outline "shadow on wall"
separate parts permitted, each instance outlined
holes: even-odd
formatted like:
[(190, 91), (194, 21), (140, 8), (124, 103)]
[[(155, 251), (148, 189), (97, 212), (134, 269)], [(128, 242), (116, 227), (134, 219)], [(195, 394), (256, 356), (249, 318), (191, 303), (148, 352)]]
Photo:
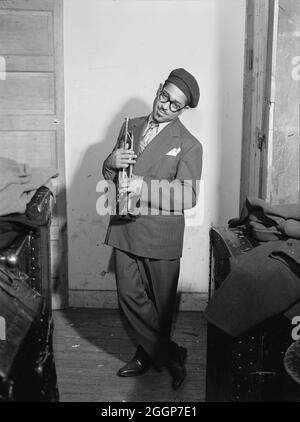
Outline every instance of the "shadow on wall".
[[(69, 211), (69, 248), (72, 248), (72, 244), (80, 235), (82, 243), (84, 240), (88, 249), (97, 247), (103, 242), (106, 232), (109, 220), (109, 216), (101, 216), (96, 213), (96, 203), (100, 194), (96, 192), (96, 188), (98, 181), (103, 180), (102, 171), (103, 162), (110, 153), (115, 145), (120, 129), (126, 117), (132, 118), (149, 114), (149, 106), (141, 100), (137, 98), (131, 98), (120, 110), (114, 117), (109, 125), (103, 138), (98, 139), (97, 143), (90, 145), (82, 159), (80, 165), (68, 190), (68, 203), (72, 205)], [(97, 254), (91, 252), (94, 262), (90, 262), (91, 266), (91, 270), (96, 276), (99, 266), (99, 257), (97, 261)], [(108, 271), (113, 271), (112, 259), (110, 258), (109, 263), (106, 267)], [(86, 256), (89, 251), (82, 251)], [(87, 289), (90, 286), (86, 285)]]
[[(56, 195), (56, 199), (53, 203), (52, 214), (52, 222), (56, 218), (62, 222), (57, 235), (58, 242), (55, 253), (58, 254), (54, 257), (52, 257), (51, 278), (52, 306), (53, 309), (60, 309), (68, 306), (68, 272), (67, 268), (68, 264), (68, 251), (67, 224), (65, 204), (66, 204), (66, 189), (64, 188)], [(63, 209), (57, 205), (63, 206), (65, 207)], [(53, 248), (51, 251), (53, 255)]]
[[(100, 195), (96, 191), (97, 182), (103, 180), (102, 169), (103, 162), (110, 153), (114, 147), (121, 127), (126, 117), (132, 118), (146, 115), (150, 113), (149, 105), (137, 98), (132, 98), (117, 112), (108, 127), (103, 137), (99, 138), (97, 143), (90, 145), (86, 151), (77, 170), (73, 180), (68, 189), (67, 196), (70, 209), (68, 214), (69, 246), (70, 251), (75, 241), (80, 241), (83, 256), (78, 257), (70, 252), (69, 256), (82, 260), (87, 259), (89, 263), (90, 272), (99, 278), (99, 289), (101, 282), (101, 278), (106, 271), (99, 271), (99, 267), (104, 268), (110, 273), (114, 273), (114, 267), (112, 249), (106, 263), (103, 263), (97, 252), (101, 248), (98, 248), (104, 240), (109, 222), (109, 216), (101, 216), (96, 213), (96, 202)], [(101, 337), (99, 332), (99, 338), (95, 339), (95, 345), (104, 349), (106, 348), (106, 339)], [(71, 269), (73, 264), (68, 262)], [(76, 249), (74, 253), (79, 253)]]

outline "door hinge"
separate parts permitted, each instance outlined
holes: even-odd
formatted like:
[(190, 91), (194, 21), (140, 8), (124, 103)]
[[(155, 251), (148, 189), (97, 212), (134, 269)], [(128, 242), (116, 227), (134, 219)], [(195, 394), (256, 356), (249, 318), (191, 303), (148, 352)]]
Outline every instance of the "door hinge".
[(264, 133), (260, 131), (258, 131), (257, 134), (257, 145), (258, 149), (262, 150), (264, 145), (265, 145), (266, 141), (266, 137), (265, 133)]

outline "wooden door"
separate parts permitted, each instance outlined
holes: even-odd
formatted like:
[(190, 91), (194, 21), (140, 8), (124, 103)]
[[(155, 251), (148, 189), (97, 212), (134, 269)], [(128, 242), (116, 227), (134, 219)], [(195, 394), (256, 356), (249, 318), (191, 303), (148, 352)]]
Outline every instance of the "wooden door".
[(268, 117), (266, 132), (268, 153), (265, 167), (265, 176), (263, 180), (263, 196), (271, 203), (275, 205), (282, 204), (298, 204), (300, 209), (300, 70), (300, 31), (300, 0), (275, 0), (274, 27), (272, 35), (272, 60), (270, 64), (270, 110)]
[(254, 196), (261, 197), (263, 170), (266, 156), (265, 129), (267, 124), (266, 119), (266, 108), (269, 104), (265, 97), (269, 91), (269, 81), (267, 74), (269, 71), (269, 58), (268, 53), (270, 50), (269, 46), (270, 30), (272, 26), (272, 18), (273, 0), (247, 0), (246, 23), (245, 59), (244, 68), (244, 100), (242, 150), (241, 185), (240, 194), (240, 209), (242, 208), (247, 196)]
[(52, 300), (54, 308), (60, 308), (67, 305), (67, 260), (65, 182), (64, 143), (63, 63), (62, 40), (62, 0), (6, 0), (0, 2), (0, 56), (1, 60), (0, 97), (0, 156), (16, 159), (21, 162), (25, 162), (33, 166), (49, 166), (57, 168), (60, 174), (58, 178), (54, 180), (54, 190), (56, 201), (54, 206), (51, 233), (51, 270)]

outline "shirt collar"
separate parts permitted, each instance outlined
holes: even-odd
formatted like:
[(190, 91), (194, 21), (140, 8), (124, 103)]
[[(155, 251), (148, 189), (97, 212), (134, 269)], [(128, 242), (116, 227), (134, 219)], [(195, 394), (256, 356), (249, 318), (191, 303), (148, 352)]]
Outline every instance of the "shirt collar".
[[(172, 122), (167, 122), (159, 123), (158, 121), (158, 132), (159, 132), (170, 123)], [(151, 112), (147, 119), (147, 124), (145, 129), (147, 129), (150, 123), (150, 122), (154, 120), (153, 117), (153, 113)]]

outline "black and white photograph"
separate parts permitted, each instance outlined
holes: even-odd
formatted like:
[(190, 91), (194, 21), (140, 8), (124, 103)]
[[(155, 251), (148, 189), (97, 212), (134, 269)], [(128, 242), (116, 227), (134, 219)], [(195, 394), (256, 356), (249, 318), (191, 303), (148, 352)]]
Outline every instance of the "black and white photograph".
[(98, 417), (199, 417), (203, 407), (216, 403), (300, 402), (300, 0), (0, 0), (0, 404), (33, 403), (59, 405), (92, 403)]

